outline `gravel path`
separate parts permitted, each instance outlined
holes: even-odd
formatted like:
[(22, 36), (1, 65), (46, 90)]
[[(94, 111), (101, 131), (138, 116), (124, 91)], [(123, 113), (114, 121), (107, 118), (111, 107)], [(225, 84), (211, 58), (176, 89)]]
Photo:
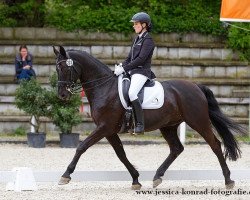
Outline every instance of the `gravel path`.
[[(146, 194), (139, 194), (135, 191), (130, 190), (131, 182), (73, 182), (64, 186), (58, 186), (57, 183), (38, 183), (38, 191), (27, 191), (19, 193), (11, 191), (5, 191), (5, 184), (0, 184), (0, 199), (21, 200), (37, 200), (78, 199), (135, 199), (206, 199), (250, 199), (250, 198), (250, 181), (237, 181), (236, 186), (231, 192), (238, 193), (246, 190), (249, 194), (245, 195), (233, 194), (226, 196), (224, 185), (224, 181), (165, 181), (156, 189), (152, 189), (152, 181), (142, 181), (143, 186), (141, 191)], [(30, 167), (35, 171), (45, 171), (47, 170), (64, 171), (75, 153), (75, 149), (64, 149), (57, 147), (47, 147), (43, 149), (39, 149), (29, 148), (25, 145), (20, 145), (0, 144), (0, 170), (10, 170), (14, 167)], [(218, 161), (208, 145), (187, 145), (184, 152), (178, 158), (168, 169), (220, 169)], [(95, 145), (88, 150), (81, 158), (77, 166), (76, 170), (126, 170), (123, 165), (116, 156), (111, 146), (107, 145)], [(138, 170), (156, 170), (167, 156), (169, 152), (168, 146), (163, 144), (158, 145), (152, 145), (138, 146), (126, 145), (124, 146), (128, 159), (135, 165)], [(242, 158), (235, 162), (227, 162), (230, 169), (250, 169), (250, 146), (241, 144)], [(193, 192), (200, 193), (195, 195)]]

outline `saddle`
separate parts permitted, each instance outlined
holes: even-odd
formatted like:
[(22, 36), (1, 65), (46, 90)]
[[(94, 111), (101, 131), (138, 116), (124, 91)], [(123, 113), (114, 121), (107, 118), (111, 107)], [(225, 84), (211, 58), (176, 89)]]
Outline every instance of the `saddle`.
[[(161, 83), (157, 81), (153, 80), (148, 80), (138, 94), (139, 102), (140, 100), (143, 109), (159, 109), (164, 103), (164, 91)], [(131, 82), (130, 77), (128, 74), (121, 74), (118, 78), (118, 91), (121, 103), (126, 110), (126, 111), (123, 124), (120, 133), (125, 133), (130, 129), (133, 127), (132, 110), (131, 104), (128, 93)]]

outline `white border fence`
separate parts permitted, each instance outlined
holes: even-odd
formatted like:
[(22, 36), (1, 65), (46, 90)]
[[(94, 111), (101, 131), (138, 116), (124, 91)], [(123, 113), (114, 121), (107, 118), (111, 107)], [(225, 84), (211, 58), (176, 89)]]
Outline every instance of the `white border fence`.
[[(132, 179), (128, 171), (75, 171), (72, 175), (72, 181), (78, 181), (76, 182), (83, 181), (131, 181)], [(166, 180), (224, 180), (221, 170), (167, 170), (163, 179)], [(35, 171), (33, 172), (36, 182), (57, 182), (60, 178), (64, 171)], [(250, 170), (231, 170), (231, 175), (232, 179), (237, 180), (250, 180)], [(8, 171), (0, 171), (0, 183), (6, 183), (11, 181), (15, 181), (16, 172)], [(142, 181), (152, 181), (156, 171), (139, 171), (140, 175), (139, 179)]]
[[(0, 171), (0, 182), (7, 183), (6, 190), (11, 190), (16, 192), (27, 191), (34, 191), (38, 190), (36, 182), (58, 182), (63, 172), (61, 171), (37, 171), (33, 172), (31, 168), (23, 167), (17, 167), (12, 169), (12, 171)], [(128, 171), (75, 171), (72, 176), (72, 181), (76, 181), (80, 182), (87, 181), (131, 181), (132, 179)], [(224, 180), (221, 170), (168, 170), (163, 178), (165, 180), (220, 180)], [(250, 170), (232, 170), (231, 173), (233, 180), (250, 180)], [(140, 181), (152, 181), (156, 171), (140, 171)]]

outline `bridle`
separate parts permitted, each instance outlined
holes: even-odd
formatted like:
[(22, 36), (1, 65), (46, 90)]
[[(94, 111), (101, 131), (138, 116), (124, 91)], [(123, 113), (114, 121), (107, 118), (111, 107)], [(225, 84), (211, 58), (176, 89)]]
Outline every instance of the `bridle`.
[[(56, 62), (56, 67), (59, 71), (59, 65), (63, 62), (65, 62), (69, 69), (70, 73), (70, 80), (68, 81), (64, 81), (58, 80), (57, 82), (59, 87), (60, 86), (66, 85), (66, 90), (70, 92), (72, 94), (73, 94), (77, 92), (82, 88), (82, 84), (80, 83), (75, 83), (74, 79), (73, 78), (73, 71), (75, 71), (77, 75), (78, 74), (79, 74), (74, 64), (73, 60), (69, 58), (70, 59), (64, 59)], [(79, 77), (76, 79), (77, 80)]]
[[(85, 82), (77, 83), (74, 81), (73, 72), (74, 70), (78, 76), (79, 74), (74, 64), (74, 63), (78, 63), (76, 64), (80, 65), (80, 63), (76, 61), (73, 61), (67, 54), (68, 59), (64, 59), (56, 62), (56, 67), (59, 71), (59, 65), (63, 62), (65, 62), (69, 69), (70, 73), (70, 80), (68, 81), (63, 81), (59, 80), (57, 81), (58, 85), (59, 86), (66, 85), (66, 90), (72, 94), (78, 93), (81, 92), (81, 91), (83, 87), (85, 91), (88, 90), (98, 87), (106, 83), (111, 80), (114, 76), (114, 74), (113, 74), (109, 76), (105, 76), (100, 78)], [(103, 79), (104, 81), (92, 87), (87, 88), (86, 85), (84, 88), (84, 84), (85, 85), (99, 81)], [(76, 80), (77, 80), (80, 78), (78, 77)], [(59, 59), (58, 57), (57, 60)], [(105, 81), (104, 79), (106, 79)]]

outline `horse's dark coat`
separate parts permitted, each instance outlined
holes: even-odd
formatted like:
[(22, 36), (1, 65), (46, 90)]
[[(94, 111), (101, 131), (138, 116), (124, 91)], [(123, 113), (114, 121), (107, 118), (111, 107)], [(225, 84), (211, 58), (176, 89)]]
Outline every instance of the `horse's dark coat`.
[[(240, 155), (240, 151), (237, 143), (230, 129), (241, 131), (240, 127), (235, 123), (226, 117), (220, 110), (212, 92), (207, 87), (182, 80), (173, 80), (161, 82), (164, 88), (165, 98), (164, 104), (160, 109), (154, 110), (144, 110), (145, 120), (145, 130), (148, 131), (159, 129), (170, 148), (170, 154), (157, 170), (153, 180), (160, 180), (170, 165), (184, 149), (177, 135), (177, 129), (180, 123), (184, 121), (201, 135), (209, 145), (219, 160), (225, 179), (225, 185), (233, 185), (234, 183), (230, 178), (230, 172), (221, 149), (221, 143), (213, 134), (211, 122), (215, 127), (224, 142), (226, 154), (229, 159), (236, 160)], [(59, 81), (76, 81), (79, 78), (83, 86), (91, 108), (92, 117), (97, 127), (86, 139), (79, 144), (75, 156), (65, 172), (61, 177), (70, 179), (70, 174), (74, 172), (77, 163), (81, 155), (90, 147), (105, 137), (113, 147), (117, 155), (129, 171), (133, 179), (133, 185), (140, 185), (138, 180), (139, 174), (132, 164), (128, 161), (121, 142), (117, 134), (121, 128), (125, 111), (121, 104), (118, 94), (117, 82), (117, 78), (109, 68), (86, 52), (70, 50), (66, 53), (63, 47), (60, 47), (60, 52), (53, 48), (57, 57), (57, 63), (60, 62), (57, 66), (57, 70)], [(66, 100), (70, 97), (70, 92), (66, 91), (67, 84), (60, 84), (58, 90), (59, 97)], [(74, 61), (76, 70), (72, 70), (74, 80), (71, 80), (69, 73), (69, 67), (64, 63), (68, 56)]]

